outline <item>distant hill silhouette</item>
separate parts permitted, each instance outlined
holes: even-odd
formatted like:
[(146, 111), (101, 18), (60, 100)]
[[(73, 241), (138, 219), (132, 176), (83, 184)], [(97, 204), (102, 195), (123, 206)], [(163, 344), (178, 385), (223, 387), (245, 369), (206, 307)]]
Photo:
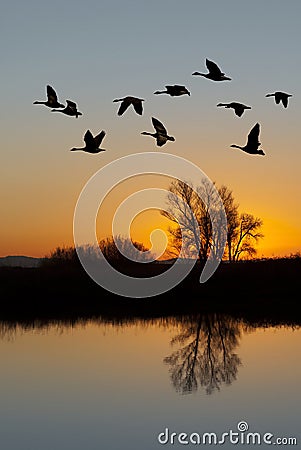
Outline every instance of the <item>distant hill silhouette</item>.
[(11, 255), (4, 257), (0, 257), (0, 267), (17, 267), (32, 268), (39, 267), (41, 262), (44, 258), (37, 258), (28, 256), (18, 255)]

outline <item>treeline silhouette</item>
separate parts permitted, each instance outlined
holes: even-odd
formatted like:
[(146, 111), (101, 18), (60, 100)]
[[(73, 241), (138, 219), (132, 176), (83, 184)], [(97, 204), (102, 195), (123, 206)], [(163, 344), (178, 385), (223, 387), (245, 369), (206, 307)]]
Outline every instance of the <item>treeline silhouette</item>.
[[(141, 262), (146, 262), (152, 260), (152, 256), (148, 251), (150, 250), (141, 243), (119, 235), (113, 237), (111, 236), (100, 240), (98, 244), (101, 251), (100, 256), (97, 252), (97, 249), (92, 245), (87, 244), (76, 249), (74, 246), (58, 247), (54, 250), (42, 260), (41, 265), (42, 268), (63, 268), (67, 270), (81, 267), (81, 265), (78, 254), (79, 253), (86, 259), (90, 259), (94, 260), (103, 257), (115, 268), (125, 273), (128, 271), (137, 271), (137, 276), (139, 276), (139, 272), (138, 268)], [(137, 255), (136, 251), (137, 249), (140, 253)]]
[[(27, 268), (5, 267), (0, 268), (0, 320), (5, 318), (9, 319), (56, 318), (112, 316), (117, 317), (160, 317), (199, 313), (199, 311), (216, 312), (269, 319), (300, 319), (301, 265), (301, 258), (299, 254), (284, 258), (267, 259), (236, 262), (222, 262), (211, 278), (204, 285), (198, 282), (204, 263), (198, 262), (188, 276), (171, 290), (158, 296), (142, 299), (122, 297), (109, 292), (94, 282), (85, 271), (77, 259), (75, 250), (71, 248), (56, 250), (54, 255), (37, 268)], [(137, 263), (125, 264), (115, 261), (128, 275), (146, 277), (158, 275), (169, 268), (170, 264), (150, 263), (141, 264)]]

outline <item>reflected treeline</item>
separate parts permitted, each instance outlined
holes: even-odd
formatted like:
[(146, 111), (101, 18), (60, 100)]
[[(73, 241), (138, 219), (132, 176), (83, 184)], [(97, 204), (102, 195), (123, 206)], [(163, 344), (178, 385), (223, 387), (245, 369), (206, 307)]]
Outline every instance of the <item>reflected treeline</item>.
[(44, 334), (49, 332), (53, 332), (57, 334), (64, 334), (75, 328), (84, 328), (90, 325), (97, 326), (105, 326), (106, 329), (115, 329), (135, 326), (144, 329), (151, 327), (158, 327), (162, 328), (177, 327), (180, 319), (176, 317), (159, 317), (147, 318), (131, 316), (127, 317), (113, 316), (108, 317), (102, 316), (79, 317), (51, 318), (9, 320), (0, 320), (0, 339), (5, 340), (13, 340), (17, 337), (27, 333)]
[(235, 351), (237, 349), (244, 326), (243, 322), (226, 315), (218, 314), (200, 314), (194, 318), (189, 320), (187, 324), (183, 323), (181, 332), (172, 339), (171, 344), (173, 345), (177, 344), (181, 346), (169, 356), (164, 359), (164, 362), (169, 365), (172, 383), (177, 391), (183, 393), (189, 393), (197, 390), (200, 386), (204, 388), (207, 394), (211, 394), (223, 385), (229, 385), (237, 379), (238, 368), (241, 364), (241, 360)]
[[(28, 332), (43, 333), (50, 331), (56, 331), (60, 334), (77, 327), (86, 327), (90, 325), (105, 325), (111, 328), (127, 327), (136, 326), (142, 328), (152, 327), (155, 326), (161, 328), (176, 328), (182, 331), (172, 341), (172, 343), (185, 343), (194, 336), (196, 337), (204, 334), (207, 329), (209, 342), (212, 344), (212, 338), (214, 343), (216, 327), (221, 334), (226, 337), (226, 343), (233, 342), (235, 336), (239, 341), (240, 333), (253, 331), (257, 328), (282, 327), (293, 329), (299, 329), (301, 325), (301, 321), (296, 316), (285, 319), (271, 316), (266, 317), (253, 312), (249, 314), (240, 315), (226, 314), (222, 312), (217, 313), (207, 312), (201, 312), (196, 314), (172, 315), (143, 315), (123, 312), (116, 314), (86, 314), (85, 316), (73, 314), (66, 314), (55, 317), (48, 317), (8, 318), (4, 318), (0, 316), (0, 338), (4, 339)], [(239, 333), (235, 331), (239, 329)], [(231, 333), (234, 334), (231, 338)]]
[(0, 320), (0, 339), (5, 340), (13, 340), (27, 333), (44, 334), (51, 331), (54, 331), (58, 334), (63, 334), (68, 331), (78, 326), (83, 326), (88, 324), (88, 320), (76, 319), (41, 319), (15, 320)]
[(237, 351), (240, 343), (240, 339), (243, 334), (255, 331), (259, 328), (282, 327), (292, 330), (300, 328), (299, 320), (278, 320), (274, 318), (240, 317), (219, 313), (202, 312), (197, 314), (174, 316), (142, 317), (131, 315), (104, 315), (84, 317), (47, 318), (43, 319), (0, 320), (0, 340), (14, 340), (26, 333), (44, 334), (49, 332), (63, 335), (78, 327), (84, 328), (90, 326), (101, 326), (104, 336), (107, 330), (117, 330), (121, 328), (137, 327), (141, 330), (153, 327), (160, 329), (168, 329), (177, 333), (171, 340), (171, 345), (178, 347), (170, 355), (164, 358), (164, 363), (169, 366), (169, 370), (172, 383), (177, 392), (184, 394), (194, 392), (201, 388), (209, 395), (220, 390), (222, 386), (229, 385), (237, 379), (239, 367), (242, 363)]

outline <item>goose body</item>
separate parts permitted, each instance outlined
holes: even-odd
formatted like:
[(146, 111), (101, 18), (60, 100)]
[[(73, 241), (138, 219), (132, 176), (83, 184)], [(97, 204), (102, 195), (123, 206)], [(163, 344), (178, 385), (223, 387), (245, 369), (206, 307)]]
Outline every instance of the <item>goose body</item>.
[(209, 72), (205, 73), (195, 72), (191, 74), (194, 75), (202, 76), (209, 79), (213, 81), (222, 81), (231, 80), (231, 78), (227, 77), (221, 70), (216, 63), (206, 58), (206, 64), (208, 71)]
[(93, 137), (93, 136), (90, 130), (87, 130), (84, 136), (85, 147), (77, 148), (73, 148), (69, 151), (83, 151), (89, 153), (95, 154), (106, 150), (102, 148), (100, 148), (102, 141), (106, 134), (104, 130), (103, 130), (97, 135)]
[(58, 98), (56, 93), (54, 89), (49, 85), (46, 86), (47, 100), (45, 101), (34, 101), (33, 104), (42, 104), (48, 107), (53, 108), (64, 108), (64, 105), (58, 102)]
[(185, 86), (179, 85), (167, 85), (165, 86), (166, 90), (160, 91), (155, 91), (154, 94), (167, 94), (171, 96), (179, 96), (187, 94), (189, 97), (190, 95), (190, 93)]
[(145, 131), (140, 134), (151, 136), (155, 138), (157, 146), (162, 146), (168, 141), (175, 141), (175, 139), (173, 136), (169, 136), (166, 129), (162, 123), (157, 119), (153, 117), (152, 118), (152, 123), (154, 127), (156, 132), (154, 133), (147, 132)]
[(247, 140), (247, 144), (245, 146), (241, 146), (234, 144), (231, 145), (231, 147), (237, 148), (247, 153), (252, 154), (265, 155), (265, 154), (262, 149), (258, 150), (258, 148), (261, 144), (259, 141), (259, 137), (260, 127), (259, 123), (256, 123), (249, 133), (248, 136)]
[(113, 102), (121, 102), (121, 104), (118, 111), (118, 115), (120, 116), (127, 110), (130, 105), (132, 105), (134, 109), (137, 114), (142, 115), (143, 111), (143, 107), (142, 102), (145, 100), (136, 97), (130, 96), (126, 96), (126, 97), (118, 99), (113, 100)]
[(275, 100), (275, 103), (278, 104), (281, 102), (286, 109), (288, 105), (288, 98), (293, 96), (290, 94), (279, 91), (274, 92), (276, 93), (272, 93), (266, 94), (266, 97), (270, 97), (274, 96)]
[(251, 109), (251, 107), (238, 102), (231, 102), (229, 103), (221, 103), (217, 104), (217, 107), (221, 107), (222, 106), (226, 108), (232, 108), (237, 116), (240, 118), (246, 109)]
[(52, 112), (60, 112), (67, 115), (71, 116), (75, 116), (77, 118), (79, 118), (77, 117), (83, 114), (77, 110), (77, 104), (70, 100), (66, 100), (67, 106), (63, 109), (52, 109)]

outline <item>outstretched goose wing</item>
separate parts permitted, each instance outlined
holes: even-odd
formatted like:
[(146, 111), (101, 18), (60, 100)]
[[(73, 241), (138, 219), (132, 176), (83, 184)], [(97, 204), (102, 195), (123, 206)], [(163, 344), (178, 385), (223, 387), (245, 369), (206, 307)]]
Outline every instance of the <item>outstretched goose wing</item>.
[(77, 106), (76, 103), (70, 100), (66, 100), (66, 101), (68, 108), (69, 108), (75, 111), (77, 110)]
[(179, 91), (180, 86), (176, 85), (165, 85), (166, 90), (168, 94), (172, 95), (176, 93), (177, 93), (178, 89)]
[(159, 135), (167, 136), (167, 131), (163, 124), (157, 119), (153, 117), (152, 118), (152, 122), (155, 129)]
[(244, 112), (244, 106), (239, 104), (235, 104), (233, 107), (236, 115), (239, 117), (241, 117)]
[(281, 94), (277, 92), (275, 94), (275, 100), (276, 104), (279, 104), (281, 99)]
[(126, 97), (121, 103), (120, 107), (118, 111), (118, 115), (121, 116), (127, 109), (130, 105), (131, 103)]
[(288, 96), (282, 96), (282, 102), (284, 107), (287, 108), (288, 104)]
[(136, 111), (137, 114), (142, 115), (143, 111), (143, 109), (142, 100), (138, 99), (134, 99), (132, 103), (135, 111)]
[(251, 130), (248, 136), (247, 145), (250, 146), (258, 148), (260, 145), (259, 138), (260, 126), (257, 122)]
[(84, 136), (84, 142), (85, 142), (87, 147), (94, 147), (95, 145), (94, 137), (93, 136), (90, 130), (87, 130)]
[(96, 148), (100, 147), (102, 141), (105, 135), (106, 134), (104, 130), (102, 130), (99, 134), (94, 137), (95, 146), (98, 147)]
[(48, 101), (52, 104), (56, 104), (58, 100), (57, 95), (54, 89), (49, 85), (47, 85), (47, 95)]
[(221, 71), (217, 64), (210, 60), (206, 59), (206, 65), (209, 72), (218, 75), (224, 75), (223, 71), (222, 73)]

